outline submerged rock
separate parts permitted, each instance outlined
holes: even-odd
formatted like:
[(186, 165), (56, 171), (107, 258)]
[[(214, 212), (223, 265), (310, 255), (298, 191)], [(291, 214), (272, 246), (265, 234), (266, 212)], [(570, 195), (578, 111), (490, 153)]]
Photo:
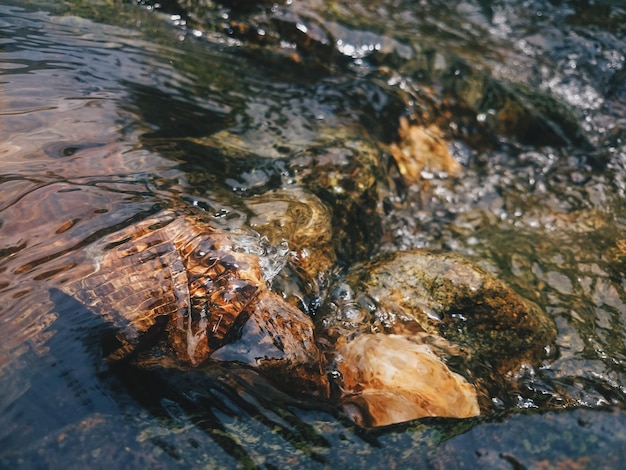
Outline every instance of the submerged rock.
[[(522, 362), (538, 362), (543, 356), (545, 347), (554, 340), (556, 333), (554, 323), (540, 308), (514, 293), (510, 288), (487, 272), (455, 254), (440, 254), (416, 250), (386, 255), (358, 266), (347, 275), (344, 287), (339, 286), (327, 307), (327, 313), (323, 317), (323, 325), (331, 338), (363, 332), (388, 332), (421, 331), (440, 335), (450, 341), (468, 346), (502, 373), (516, 369)], [(358, 315), (358, 322), (350, 322), (349, 315)]]
[(339, 260), (348, 264), (368, 258), (378, 245), (382, 231), (379, 207), (379, 187), (383, 179), (384, 158), (378, 146), (360, 126), (337, 129), (324, 129), (329, 141), (302, 152), (290, 159), (289, 166), (294, 175), (294, 180), (313, 193), (328, 207), (332, 215), (333, 239), (334, 248)]
[(441, 171), (453, 176), (457, 175), (462, 167), (454, 158), (449, 151), (447, 142), (442, 138), (441, 134), (434, 125), (424, 127), (410, 124), (406, 118), (400, 117), (399, 135), (400, 143), (393, 143), (389, 146), (389, 150), (397, 164), (400, 172), (408, 184), (419, 182), (422, 178), (422, 171), (430, 172)]
[[(344, 281), (335, 285), (318, 319), (317, 328), (321, 343), (325, 345), (339, 400), (358, 404), (363, 414), (358, 420), (375, 425), (427, 415), (448, 416), (470, 416), (477, 414), (476, 393), (464, 376), (480, 388), (481, 407), (489, 408), (489, 381), (501, 381), (525, 364), (535, 365), (545, 358), (545, 348), (555, 340), (556, 328), (551, 319), (538, 307), (523, 299), (489, 273), (456, 255), (431, 253), (426, 251), (410, 251), (386, 255), (357, 266), (348, 273)], [(386, 411), (381, 404), (385, 401), (395, 404)], [(421, 384), (423, 375), (430, 375), (427, 386)], [(405, 415), (393, 410), (397, 407), (405, 409)]]
[(288, 304), (276, 294), (266, 291), (259, 296), (253, 306), (253, 310), (249, 318), (241, 328), (238, 338), (225, 345), (213, 353), (211, 359), (219, 361), (243, 364), (253, 367), (278, 384), (279, 388), (298, 395), (306, 395), (326, 398), (329, 394), (329, 384), (324, 369), (325, 361), (314, 339), (314, 330), (311, 319), (300, 310)]
[(292, 303), (306, 310), (310, 310), (310, 303), (321, 296), (321, 291), (328, 286), (328, 278), (336, 263), (330, 211), (316, 196), (298, 188), (276, 191), (248, 198), (245, 203), (253, 214), (247, 222), (252, 228), (268, 238), (272, 245), (279, 246), (286, 243), (288, 252), (286, 265), (272, 280), (272, 287)]
[[(288, 304), (279, 296), (268, 290), (266, 276), (277, 271), (261, 254), (263, 240), (248, 233), (220, 231), (193, 217), (164, 212), (107, 236), (88, 247), (89, 259), (93, 260), (93, 270), (79, 279), (64, 279), (62, 290), (114, 325), (118, 332), (114, 344), (109, 345), (108, 359), (113, 361), (138, 359), (153, 367), (161, 361), (166, 366), (196, 367), (212, 360), (240, 362), (261, 370), (280, 383), (294, 386), (293, 390), (299, 391), (304, 384), (308, 393), (326, 396), (328, 387), (323, 365), (323, 358), (314, 341), (312, 322), (308, 316)], [(158, 345), (159, 354), (150, 354), (149, 349)]]

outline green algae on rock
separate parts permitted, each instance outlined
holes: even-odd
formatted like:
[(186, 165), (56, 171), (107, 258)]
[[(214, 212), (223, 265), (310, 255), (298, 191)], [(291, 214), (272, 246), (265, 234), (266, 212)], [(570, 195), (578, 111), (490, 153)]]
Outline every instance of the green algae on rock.
[(383, 255), (354, 267), (345, 278), (333, 286), (316, 320), (318, 340), (327, 355), (333, 394), (355, 421), (366, 425), (377, 426), (410, 420), (426, 416), (471, 417), (490, 409), (502, 389), (515, 388), (515, 374), (522, 366), (539, 364), (546, 357), (546, 349), (556, 338), (555, 324), (540, 308), (523, 299), (489, 273), (457, 255), (415, 250)]
[(540, 308), (517, 295), (510, 288), (487, 272), (455, 254), (440, 254), (416, 250), (385, 255), (357, 266), (348, 273), (344, 283), (336, 286), (327, 303), (318, 325), (318, 330), (333, 341), (340, 337), (355, 337), (364, 332), (394, 333), (411, 332), (424, 332), (444, 337), (448, 341), (468, 347), (477, 359), (492, 366), (500, 375), (513, 371), (524, 363), (537, 363), (544, 358), (546, 346), (554, 341), (556, 334), (555, 324)]
[(299, 153), (289, 161), (290, 170), (295, 174), (294, 180), (319, 197), (329, 208), (332, 214), (333, 239), (338, 259), (345, 263), (350, 263), (368, 258), (377, 246), (382, 232), (379, 208), (379, 186), (383, 180), (384, 159), (377, 145), (360, 126), (352, 127), (348, 126), (344, 129), (326, 130), (331, 138), (327, 143)]

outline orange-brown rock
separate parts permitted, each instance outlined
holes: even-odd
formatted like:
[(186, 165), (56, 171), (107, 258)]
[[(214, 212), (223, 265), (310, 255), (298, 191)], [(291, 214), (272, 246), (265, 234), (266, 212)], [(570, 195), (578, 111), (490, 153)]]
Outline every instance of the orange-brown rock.
[[(119, 331), (117, 338), (119, 345), (107, 356), (111, 360), (125, 359), (157, 342), (165, 343), (164, 351), (170, 349), (182, 366), (197, 366), (211, 360), (236, 361), (260, 369), (283, 384), (306, 384), (307, 390), (323, 396), (328, 394), (328, 383), (324, 373), (323, 359), (314, 341), (312, 321), (306, 315), (267, 289), (258, 255), (247, 251), (255, 251), (248, 243), (255, 243), (250, 234), (230, 233), (218, 230), (190, 216), (165, 212), (127, 227), (101, 239), (88, 248), (94, 271), (77, 281), (67, 282), (62, 289), (114, 325)], [(234, 342), (231, 348), (219, 350), (230, 342)]]
[(428, 345), (420, 343), (416, 337), (404, 335), (364, 334), (340, 347), (338, 351), (338, 369), (342, 376), (343, 404), (346, 411), (357, 423), (369, 426), (383, 426), (429, 416), (464, 418), (476, 416), (480, 413), (475, 388), (460, 375), (451, 371), (448, 367), (432, 350)]
[(422, 180), (422, 171), (430, 172), (441, 171), (453, 176), (460, 172), (461, 166), (450, 153), (447, 142), (442, 138), (441, 133), (434, 125), (426, 127), (410, 124), (406, 117), (401, 117), (398, 133), (400, 139), (399, 143), (393, 143), (387, 148), (394, 158), (400, 172), (409, 185)]

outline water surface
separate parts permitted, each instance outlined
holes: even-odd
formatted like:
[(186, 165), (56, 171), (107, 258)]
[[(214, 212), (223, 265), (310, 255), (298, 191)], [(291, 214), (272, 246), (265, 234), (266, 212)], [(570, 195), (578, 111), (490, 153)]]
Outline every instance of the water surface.
[[(298, 2), (242, 8), (237, 2), (142, 2), (58, 2), (1, 0), (0, 7), (0, 462), (4, 466), (112, 466), (303, 467), (422, 466), (426, 467), (617, 466), (626, 456), (626, 355), (625, 228), (626, 125), (625, 10), (618, 2), (468, 1), (446, 2)], [(112, 367), (102, 361), (102, 340), (112, 329), (59, 289), (62, 276), (81, 276), (79, 265), (64, 263), (68, 255), (81, 256), (92, 242), (167, 207), (196, 207), (221, 228), (236, 228), (250, 223), (249, 199), (275, 189), (301, 187), (353, 218), (336, 216), (338, 271), (377, 253), (423, 247), (460, 253), (484, 267), (545, 309), (558, 326), (558, 336), (545, 365), (519, 370), (518, 389), (493, 398), (494, 412), (477, 420), (425, 420), (373, 431), (358, 428), (331, 405), (290, 397), (250, 370), (230, 365), (192, 373), (168, 370), (153, 372)], [(458, 177), (427, 171), (419, 182), (403, 182), (388, 155), (367, 170), (354, 171), (355, 155), (376, 155), (396, 138), (401, 114), (423, 125), (436, 124), (463, 170)], [(315, 179), (319, 168), (332, 168), (334, 180)]]

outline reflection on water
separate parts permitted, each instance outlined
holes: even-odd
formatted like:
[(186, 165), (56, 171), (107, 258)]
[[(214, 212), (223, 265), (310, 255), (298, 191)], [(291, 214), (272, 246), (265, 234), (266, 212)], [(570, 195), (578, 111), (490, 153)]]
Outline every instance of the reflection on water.
[[(257, 467), (383, 464), (402, 467), (414, 463), (438, 468), (473, 463), (501, 468), (546, 462), (586, 466), (595, 461), (610, 467), (624, 458), (626, 386), (625, 195), (626, 135), (625, 10), (611, 2), (419, 2), (290, 2), (246, 8), (238, 2), (165, 2), (159, 12), (154, 2), (56, 2), (0, 0), (0, 462), (1, 466), (116, 465)], [(114, 329), (60, 289), (66, 281), (88, 275), (89, 245), (167, 207), (197, 210), (225, 230), (261, 222), (264, 194), (286, 188), (306, 201), (325, 204), (332, 216), (334, 246), (340, 269), (378, 253), (424, 247), (460, 253), (492, 272), (552, 316), (559, 332), (546, 364), (517, 371), (514, 389), (494, 400), (495, 413), (477, 420), (432, 420), (373, 431), (358, 428), (332, 407), (287, 396), (258, 374), (242, 367), (208, 366), (203, 370), (145, 369), (106, 364), (102, 359)], [(404, 180), (387, 150), (395, 144), (401, 115), (439, 135), (463, 167), (458, 178), (420, 168), (417, 181)], [(324, 292), (292, 286), (298, 304), (314, 314)], [(286, 279), (277, 279), (276, 286), (292, 296)]]

